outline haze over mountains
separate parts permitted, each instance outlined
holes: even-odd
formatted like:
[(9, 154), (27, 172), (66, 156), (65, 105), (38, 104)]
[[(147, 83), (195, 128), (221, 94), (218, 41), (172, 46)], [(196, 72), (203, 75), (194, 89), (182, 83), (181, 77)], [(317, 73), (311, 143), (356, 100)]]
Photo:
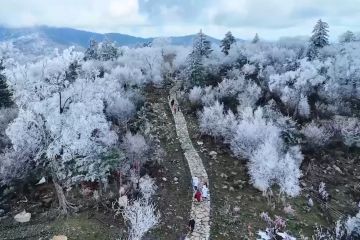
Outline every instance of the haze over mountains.
[[(60, 28), (43, 26), (23, 28), (9, 28), (0, 26), (0, 42), (11, 42), (18, 48), (25, 51), (30, 51), (33, 53), (40, 52), (52, 49), (56, 47), (62, 49), (73, 45), (77, 47), (84, 48), (88, 46), (90, 39), (100, 41), (106, 38), (117, 43), (120, 46), (134, 46), (141, 45), (152, 42), (153, 38), (144, 38), (118, 33), (108, 33), (104, 34), (74, 29), (72, 28)], [(191, 45), (195, 34), (191, 35), (174, 37), (169, 37), (172, 44), (179, 45)], [(218, 44), (219, 40), (209, 36), (209, 40), (214, 43)]]

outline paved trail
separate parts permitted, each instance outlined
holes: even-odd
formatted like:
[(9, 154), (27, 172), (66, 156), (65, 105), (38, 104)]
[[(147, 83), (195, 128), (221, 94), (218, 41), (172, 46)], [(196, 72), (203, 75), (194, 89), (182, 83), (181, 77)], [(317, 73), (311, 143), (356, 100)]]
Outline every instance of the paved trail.
[[(193, 146), (192, 142), (189, 135), (185, 118), (181, 111), (176, 111), (176, 113), (172, 110), (172, 111), (176, 127), (176, 131), (183, 151), (188, 163), (192, 177), (197, 177), (208, 183), (209, 183), (209, 179), (201, 159), (199, 155)], [(186, 239), (193, 240), (208, 240), (210, 236), (210, 200), (199, 202), (192, 201), (191, 218), (195, 220), (195, 227), (194, 232)], [(175, 87), (170, 90), (170, 99), (174, 99), (177, 106), (176, 96), (176, 92), (177, 88), (175, 83)], [(171, 106), (169, 102), (170, 108)]]

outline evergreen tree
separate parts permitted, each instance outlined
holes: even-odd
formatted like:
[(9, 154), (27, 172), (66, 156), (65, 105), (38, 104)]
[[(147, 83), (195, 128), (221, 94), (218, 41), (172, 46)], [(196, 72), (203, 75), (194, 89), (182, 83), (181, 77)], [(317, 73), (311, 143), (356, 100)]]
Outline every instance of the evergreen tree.
[(98, 54), (99, 59), (105, 61), (117, 59), (119, 56), (120, 55), (118, 49), (115, 45), (116, 44), (112, 42), (108, 39), (106, 39), (101, 43), (99, 45), (98, 52), (97, 56)]
[(319, 49), (320, 49), (328, 45), (329, 45), (328, 34), (328, 29), (329, 27), (327, 23), (322, 21), (320, 18), (314, 27), (314, 28), (312, 32), (313, 33), (310, 39), (310, 42), (307, 55), (310, 60), (315, 59), (318, 55)]
[(356, 39), (355, 34), (351, 31), (347, 31), (341, 35), (339, 40), (341, 43), (350, 42), (356, 41)]
[(195, 54), (200, 56), (201, 57), (209, 57), (209, 56), (213, 50), (211, 48), (211, 43), (207, 38), (205, 34), (204, 35), (201, 29), (194, 40), (192, 54)]
[(260, 40), (259, 35), (258, 37), (258, 33), (256, 33), (253, 40), (252, 41), (253, 44), (255, 44), (259, 42)]
[(310, 40), (312, 46), (316, 47), (317, 48), (322, 48), (328, 45), (329, 45), (328, 36), (329, 29), (328, 31), (328, 29), (329, 27), (327, 23), (322, 21), (320, 18), (314, 27), (313, 32), (313, 34)]
[(75, 82), (75, 81), (78, 76), (78, 72), (81, 66), (78, 61), (71, 62), (66, 72), (65, 73), (65, 80), (69, 81), (71, 83)]
[(192, 52), (189, 55), (187, 61), (188, 62), (186, 71), (187, 73), (187, 78), (191, 81), (192, 85), (201, 85), (204, 83), (205, 79), (205, 71), (203, 65), (203, 60), (204, 58), (208, 58), (212, 51), (210, 41), (207, 39), (205, 34), (200, 30), (195, 39), (194, 39)]
[(236, 39), (235, 38), (230, 31), (228, 32), (227, 32), (224, 38), (221, 42), (221, 44), (222, 52), (226, 55), (228, 55), (232, 44), (236, 42)]
[(12, 98), (12, 94), (6, 82), (6, 77), (3, 73), (3, 72), (5, 69), (4, 64), (3, 66), (3, 61), (1, 58), (0, 63), (0, 108), (3, 107), (10, 107), (13, 103)]
[(205, 34), (200, 30), (193, 42), (193, 47), (192, 51), (187, 58), (187, 66), (185, 70), (186, 77), (191, 83), (191, 85), (201, 85), (204, 83), (205, 79), (205, 70), (203, 64), (203, 62), (204, 58), (208, 58), (212, 52), (211, 45), (210, 41), (207, 39)]
[(99, 58), (98, 53), (98, 44), (96, 40), (92, 39), (91, 38), (89, 46), (86, 50), (84, 56), (84, 60), (86, 61), (92, 59), (97, 59)]

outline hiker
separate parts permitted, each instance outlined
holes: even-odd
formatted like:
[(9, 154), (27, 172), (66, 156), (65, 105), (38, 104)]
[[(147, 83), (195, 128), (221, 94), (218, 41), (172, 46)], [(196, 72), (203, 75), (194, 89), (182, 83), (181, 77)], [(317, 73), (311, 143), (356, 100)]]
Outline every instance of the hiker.
[(195, 221), (196, 220), (193, 219), (189, 220), (188, 225), (188, 226), (190, 233), (192, 233), (194, 229), (195, 225)]
[(202, 198), (207, 200), (208, 198), (208, 194), (209, 190), (207, 186), (207, 183), (205, 182), (202, 187)]
[(197, 189), (199, 182), (198, 176), (197, 178), (196, 176), (192, 178), (192, 182), (193, 190), (196, 191), (197, 191), (198, 187)]
[(176, 115), (177, 106), (176, 102), (173, 107), (173, 110)]
[(203, 185), (203, 180), (201, 176), (198, 182), (197, 189), (199, 189), (201, 192)]
[(198, 202), (201, 202), (202, 196), (201, 191), (198, 189), (195, 194), (194, 197)]
[(171, 107), (173, 108), (175, 101), (173, 98), (171, 101)]

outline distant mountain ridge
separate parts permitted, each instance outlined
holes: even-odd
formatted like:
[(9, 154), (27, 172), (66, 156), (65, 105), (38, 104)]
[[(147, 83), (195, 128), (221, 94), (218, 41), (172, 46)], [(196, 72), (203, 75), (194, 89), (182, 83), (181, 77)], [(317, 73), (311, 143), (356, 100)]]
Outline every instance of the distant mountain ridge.
[[(147, 38), (137, 37), (125, 34), (117, 33), (107, 33), (103, 34), (94, 32), (79, 30), (71, 28), (61, 28), (44, 26), (23, 28), (9, 28), (0, 26), (0, 42), (11, 41), (16, 45), (20, 45), (19, 48), (25, 48), (26, 45), (30, 44), (34, 45), (39, 41), (41, 41), (43, 45), (47, 45), (53, 47), (67, 47), (73, 45), (84, 48), (88, 46), (90, 39), (101, 41), (107, 38), (112, 41), (116, 42), (120, 46), (133, 46), (140, 45), (151, 42), (155, 38)], [(168, 37), (171, 41), (172, 44), (179, 45), (191, 45), (196, 34), (192, 35), (175, 37)], [(208, 36), (208, 38), (212, 43), (219, 44), (221, 40)]]

